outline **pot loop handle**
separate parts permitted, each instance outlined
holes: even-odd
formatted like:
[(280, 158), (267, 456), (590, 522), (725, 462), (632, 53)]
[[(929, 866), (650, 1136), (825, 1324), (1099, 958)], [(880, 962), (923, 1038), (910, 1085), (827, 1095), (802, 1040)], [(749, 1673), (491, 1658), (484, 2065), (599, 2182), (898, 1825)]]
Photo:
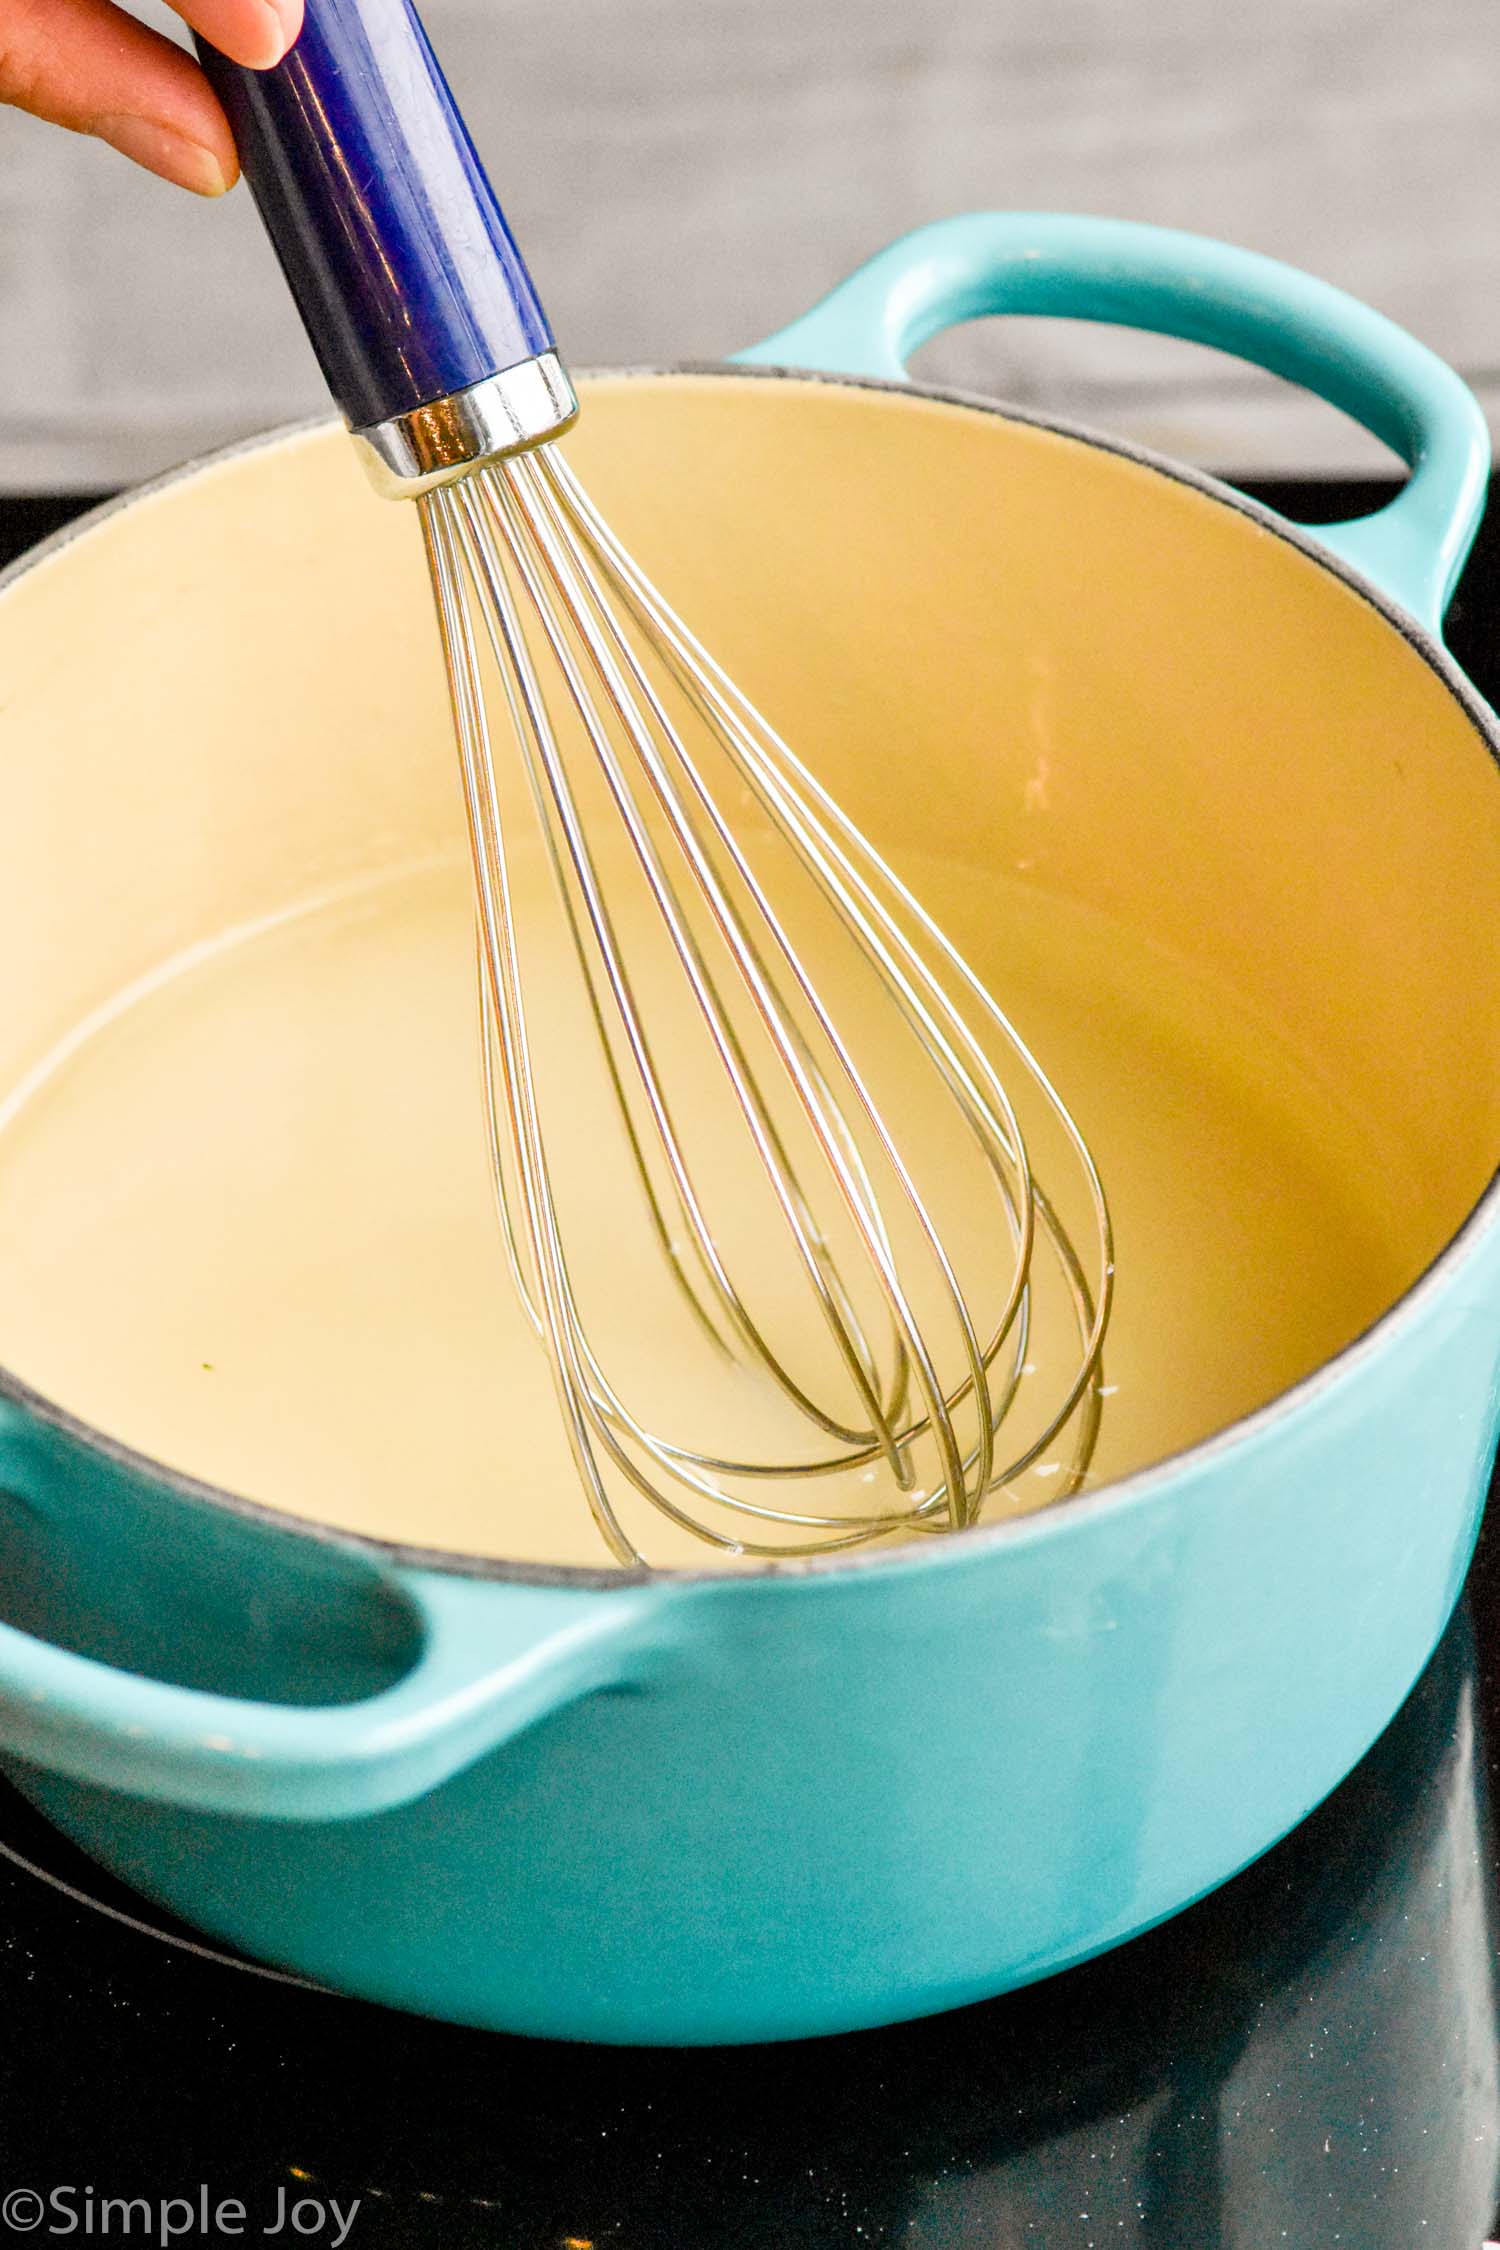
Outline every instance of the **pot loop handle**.
[[(287, 1704), (185, 1687), (53, 1643), (0, 1622), (0, 1756), (15, 1757), (78, 1781), (210, 1813), (320, 1820), (378, 1812), (424, 1794), (551, 1713), (593, 1692), (648, 1688), (670, 1658), (661, 1626), (662, 1589), (645, 1583), (606, 1588), (520, 1583), (394, 1564), (371, 1567), (417, 1628), (415, 1660), (393, 1685), (357, 1701), (325, 1705)], [(20, 1408), (0, 1402), (0, 1489), (26, 1505), (56, 1489), (57, 1457)], [(89, 1477), (87, 1457), (75, 1457), (74, 1475)]]
[(1383, 591), (1436, 634), (1483, 511), (1490, 457), (1488, 430), (1476, 399), (1454, 371), (1404, 330), (1345, 293), (1286, 264), (1197, 235), (1122, 221), (1062, 215), (1013, 213), (960, 216), (924, 227), (883, 250), (795, 323), (737, 356), (740, 361), (905, 381), (909, 356), (933, 335), (959, 322), (1001, 314), (1080, 318), (1161, 333), (1228, 352), (1301, 386), (1352, 417), (1393, 449), (1412, 473), (1397, 497), (1372, 516), (1310, 530), (1308, 535)]
[(207, 1692), (145, 1677), (0, 1624), (0, 1751), (73, 1779), (205, 1812), (309, 1820), (351, 1817), (384, 1810), (424, 1794), (557, 1709), (600, 1689), (645, 1685), (635, 1658), (643, 1642), (644, 1604), (631, 1589), (609, 1594), (467, 1580), (438, 1573), (404, 1573), (398, 1586), (419, 1614), (424, 1642), (410, 1671), (392, 1687), (359, 1702), (322, 1706), (284, 1705)]

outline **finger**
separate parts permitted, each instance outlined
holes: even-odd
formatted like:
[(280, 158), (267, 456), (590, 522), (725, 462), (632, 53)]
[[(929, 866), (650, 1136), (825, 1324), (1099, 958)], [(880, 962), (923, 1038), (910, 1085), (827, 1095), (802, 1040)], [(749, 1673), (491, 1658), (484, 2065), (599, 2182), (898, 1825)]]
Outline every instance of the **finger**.
[(255, 68), (266, 68), (279, 61), (300, 31), (303, 11), (302, 0), (172, 0), (172, 4), (187, 24), (233, 61)]
[(218, 195), (232, 185), (239, 170), (228, 123), (205, 77), (187, 54), (108, 0), (0, 0), (0, 99), (46, 121), (97, 136), (157, 174), (204, 195)]

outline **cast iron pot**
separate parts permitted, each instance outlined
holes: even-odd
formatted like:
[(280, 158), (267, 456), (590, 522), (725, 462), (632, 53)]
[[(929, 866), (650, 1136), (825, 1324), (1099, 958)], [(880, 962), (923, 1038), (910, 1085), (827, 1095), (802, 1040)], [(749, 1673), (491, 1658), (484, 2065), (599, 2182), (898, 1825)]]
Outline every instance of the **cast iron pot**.
[[(1054, 775), (1046, 821), (1024, 827), (1040, 887), (1087, 899), (1213, 969), (1324, 1067), (1411, 1161), (1397, 1204), (1414, 1286), (1347, 1350), (1272, 1404), (1182, 1456), (1054, 1511), (947, 1541), (722, 1576), (557, 1570), (400, 1548), (289, 1520), (132, 1455), (67, 1410), (0, 1376), (0, 1740), (20, 1787), (100, 1859), (207, 1930), (335, 1986), (439, 2017), (579, 2040), (697, 2043), (827, 2033), (953, 2007), (1079, 1961), (1175, 1911), (1268, 1847), (1342, 1778), (1399, 1706), (1437, 1640), (1463, 1578), (1494, 1445), (1499, 1338), (1500, 788), (1493, 723), (1439, 645), (1440, 616), (1480, 512), (1488, 450), (1476, 404), (1440, 362), (1370, 311), (1288, 269), (1196, 239), (1094, 220), (974, 216), (900, 242), (738, 370), (596, 377), (571, 449), (606, 511), (628, 521), (732, 673), (764, 678), (763, 617), (777, 614), (778, 719), (814, 740), (828, 647), (869, 650), (851, 695), (888, 714), (910, 680), (946, 680), (995, 741), (993, 864), (1014, 866), (1040, 727)], [(0, 590), (2, 1081), (114, 990), (189, 943), (458, 832), (414, 523), (366, 494), (340, 431), (286, 431), (167, 479), (29, 557)], [(1359, 416), (1411, 464), (1411, 482), (1381, 515), (1311, 536), (1207, 479), (1081, 432), (903, 382), (905, 356), (946, 323), (1007, 310), (1123, 321), (1235, 350)], [(930, 696), (907, 713), (913, 829), (943, 850), (952, 714)], [(800, 633), (756, 593), (793, 574), (817, 591)], [(880, 776), (829, 771), (857, 820)], [(1018, 707), (1028, 662), (1052, 687)]]

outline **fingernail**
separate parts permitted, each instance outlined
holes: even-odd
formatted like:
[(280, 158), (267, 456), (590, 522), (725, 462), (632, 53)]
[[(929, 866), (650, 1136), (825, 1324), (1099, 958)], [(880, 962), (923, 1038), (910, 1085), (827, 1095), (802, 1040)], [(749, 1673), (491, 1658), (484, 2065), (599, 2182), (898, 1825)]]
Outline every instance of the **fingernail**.
[(260, 0), (256, 12), (262, 27), (262, 39), (257, 42), (244, 42), (243, 60), (251, 68), (270, 68), (282, 59), (291, 42), (293, 8), (276, 5), (274, 0)]
[(229, 182), (219, 161), (209, 149), (166, 126), (134, 115), (108, 114), (94, 120), (90, 131), (123, 155), (159, 176), (207, 197), (225, 193)]

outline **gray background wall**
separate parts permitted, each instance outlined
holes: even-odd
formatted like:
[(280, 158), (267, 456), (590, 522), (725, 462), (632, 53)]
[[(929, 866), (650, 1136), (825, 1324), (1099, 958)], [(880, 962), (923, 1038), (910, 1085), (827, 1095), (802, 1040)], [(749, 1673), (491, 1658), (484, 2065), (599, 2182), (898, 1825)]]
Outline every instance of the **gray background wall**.
[[(1296, 0), (1148, 0), (740, 0), (429, 0), (429, 25), (540, 279), (566, 350), (577, 362), (718, 356), (781, 324), (881, 242), (924, 220), (972, 206), (1100, 210), (1219, 233), (1319, 270), (1412, 326), (1500, 409), (1500, 20), (1493, 0)], [(106, 484), (136, 477), (217, 441), (318, 407), (320, 386), (243, 192), (207, 207), (134, 173), (106, 149), (0, 114), (0, 485)], [(928, 349), (932, 376), (1050, 405), (1219, 466), (1259, 470), (1378, 463), (1381, 453), (1334, 416), (1205, 353), (1061, 324), (986, 322)]]

